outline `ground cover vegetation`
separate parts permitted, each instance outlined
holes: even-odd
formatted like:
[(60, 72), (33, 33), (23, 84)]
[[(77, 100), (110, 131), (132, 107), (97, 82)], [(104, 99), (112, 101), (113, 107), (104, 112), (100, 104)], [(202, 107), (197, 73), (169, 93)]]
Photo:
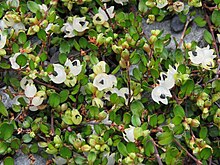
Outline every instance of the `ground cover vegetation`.
[[(35, 161), (34, 154), (39, 154), (47, 160), (47, 164), (92, 164), (96, 165), (131, 164), (161, 164), (219, 164), (220, 152), (220, 101), (220, 62), (219, 58), (220, 28), (220, 0), (184, 0), (180, 1), (172, 0), (39, 0), (32, 1), (22, 0), (7, 0), (0, 3), (0, 87), (0, 157), (6, 165), (14, 164), (13, 155), (19, 150), (28, 155), (32, 165)], [(150, 37), (144, 34), (142, 28), (144, 20), (149, 24), (162, 21), (177, 14), (181, 22), (185, 24), (181, 39), (177, 40), (170, 34), (164, 34), (162, 28), (152, 30)], [(191, 32), (191, 22), (204, 29), (204, 45), (200, 45), (194, 41), (185, 42), (184, 37)], [(177, 44), (172, 50), (165, 48), (172, 39)]]

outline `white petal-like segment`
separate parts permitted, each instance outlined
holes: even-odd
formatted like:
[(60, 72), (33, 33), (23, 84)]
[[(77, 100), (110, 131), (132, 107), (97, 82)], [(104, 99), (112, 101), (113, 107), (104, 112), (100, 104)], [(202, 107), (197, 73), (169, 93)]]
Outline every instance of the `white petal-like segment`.
[(32, 105), (37, 106), (41, 105), (43, 102), (44, 98), (43, 97), (35, 96), (32, 100)]
[(52, 81), (57, 84), (59, 84), (63, 83), (66, 79), (66, 74), (65, 70), (63, 66), (59, 64), (53, 64), (54, 70), (56, 73), (56, 75), (49, 75), (49, 76), (51, 80)]
[(151, 96), (153, 100), (159, 104), (159, 102), (163, 102), (162, 103), (167, 105), (168, 103), (167, 97), (172, 97), (171, 93), (170, 93), (169, 89), (165, 88), (167, 87), (160, 86), (155, 87), (152, 91)]
[(106, 65), (107, 65), (105, 61), (100, 61), (100, 62), (93, 66), (93, 68), (92, 68), (94, 73), (97, 74), (106, 72)]
[(101, 73), (97, 75), (96, 75), (95, 79), (94, 77), (93, 85), (98, 88), (99, 91), (105, 90), (106, 89), (111, 88), (115, 85), (117, 84), (117, 80), (115, 76), (113, 75), (108, 75), (105, 73)]
[(202, 67), (208, 70), (209, 70), (209, 69), (214, 67), (214, 63), (213, 59), (217, 56), (212, 54), (214, 53), (214, 51), (212, 48), (211, 50), (209, 44), (207, 47), (201, 48), (197, 46), (195, 51), (190, 51), (189, 54), (190, 59), (192, 62), (193, 63), (197, 65), (201, 64)]
[(29, 110), (32, 111), (37, 111), (39, 109), (35, 106), (29, 106)]
[(78, 32), (83, 32), (87, 29), (89, 28), (87, 27), (89, 23), (90, 22), (86, 21), (86, 17), (77, 17), (79, 18), (75, 17), (73, 20), (73, 26), (74, 30), (76, 30)]
[[(4, 47), (6, 43), (7, 35), (3, 34), (3, 31), (0, 30), (0, 49), (4, 48)], [(1, 26), (1, 25), (0, 24), (0, 26)]]
[(31, 79), (27, 79), (27, 76), (25, 76), (25, 78), (24, 76), (20, 82), (20, 85), (23, 90), (25, 90), (27, 84), (32, 84), (33, 82), (33, 80)]
[(79, 75), (82, 70), (82, 66), (79, 60), (75, 60), (72, 62), (71, 60), (67, 59), (64, 65), (68, 67), (69, 67), (70, 71), (70, 73), (74, 75), (75, 76)]
[(123, 134), (124, 138), (127, 142), (135, 142), (134, 133), (134, 129), (136, 128), (132, 126), (128, 126), (131, 128), (127, 128), (124, 130), (125, 134)]
[(25, 90), (24, 92), (26, 97), (34, 97), (37, 92), (37, 88), (36, 87), (33, 83), (30, 83), (26, 85)]
[(20, 54), (21, 53), (18, 53), (14, 54), (14, 56), (10, 57), (9, 60), (11, 64), (12, 69), (18, 69), (21, 67), (17, 64), (16, 60), (17, 58)]
[(168, 74), (161, 72), (160, 76), (161, 78), (161, 80), (158, 80), (160, 85), (166, 87), (168, 89), (174, 88), (172, 87), (175, 85), (175, 81), (173, 73), (172, 75), (171, 72)]

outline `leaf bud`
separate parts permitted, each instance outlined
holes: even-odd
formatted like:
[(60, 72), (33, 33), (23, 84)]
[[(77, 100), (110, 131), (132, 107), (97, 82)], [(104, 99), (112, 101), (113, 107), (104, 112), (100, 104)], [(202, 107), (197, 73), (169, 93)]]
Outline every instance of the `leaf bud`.
[(200, 124), (199, 120), (195, 119), (192, 119), (191, 124), (192, 127), (198, 127)]
[(91, 146), (90, 146), (86, 144), (82, 146), (81, 149), (83, 152), (87, 152), (91, 150)]

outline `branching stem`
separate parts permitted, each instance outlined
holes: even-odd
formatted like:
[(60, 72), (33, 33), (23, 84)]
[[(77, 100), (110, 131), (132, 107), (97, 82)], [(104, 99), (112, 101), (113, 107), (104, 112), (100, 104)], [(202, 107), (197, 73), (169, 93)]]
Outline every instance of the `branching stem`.
[(195, 161), (197, 165), (202, 165), (202, 162), (195, 158), (192, 154), (187, 151), (187, 149), (185, 149), (175, 138), (174, 141), (179, 147), (185, 151), (187, 155)]
[(151, 138), (152, 144), (153, 142), (155, 152), (154, 153), (156, 158), (159, 165), (163, 165), (162, 161), (158, 152), (156, 145), (157, 145), (153, 139), (154, 138)]

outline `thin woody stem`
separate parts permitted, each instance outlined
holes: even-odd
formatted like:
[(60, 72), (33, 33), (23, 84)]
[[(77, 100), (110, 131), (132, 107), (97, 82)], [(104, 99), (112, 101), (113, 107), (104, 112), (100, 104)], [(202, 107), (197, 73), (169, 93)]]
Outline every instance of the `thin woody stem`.
[(159, 165), (163, 165), (162, 161), (158, 152), (155, 141), (154, 142), (153, 138), (151, 138), (152, 144), (153, 142), (155, 152), (154, 153), (156, 158)]
[(127, 80), (129, 93), (128, 100), (128, 106), (130, 110), (130, 108), (131, 94), (131, 86), (130, 82), (131, 78), (130, 77), (129, 68), (130, 64), (128, 60), (126, 69), (127, 73)]
[[(212, 37), (213, 41), (212, 44), (216, 52), (218, 59), (218, 66), (216, 74), (217, 72), (216, 77), (217, 78), (219, 78), (220, 66), (220, 60), (219, 62), (220, 56), (216, 40), (213, 29), (213, 26), (207, 13), (205, 9), (204, 12), (205, 10), (205, 17), (208, 24), (208, 26), (210, 30)], [(206, 4), (203, 4), (203, 8), (205, 5)]]
[(43, 85), (47, 87), (55, 90), (59, 92), (60, 91), (62, 91), (60, 89), (56, 87), (46, 83), (40, 81), (36, 79), (34, 79), (34, 83), (35, 82), (39, 84)]
[(202, 165), (202, 162), (197, 159), (191, 154), (186, 150), (188, 149), (185, 149), (175, 138), (174, 141), (179, 147), (185, 151), (187, 155), (195, 161), (197, 165)]
[(181, 47), (182, 43), (184, 39), (187, 28), (189, 24), (192, 20), (192, 18), (188, 18), (186, 22), (181, 36), (180, 41), (177, 47)]

